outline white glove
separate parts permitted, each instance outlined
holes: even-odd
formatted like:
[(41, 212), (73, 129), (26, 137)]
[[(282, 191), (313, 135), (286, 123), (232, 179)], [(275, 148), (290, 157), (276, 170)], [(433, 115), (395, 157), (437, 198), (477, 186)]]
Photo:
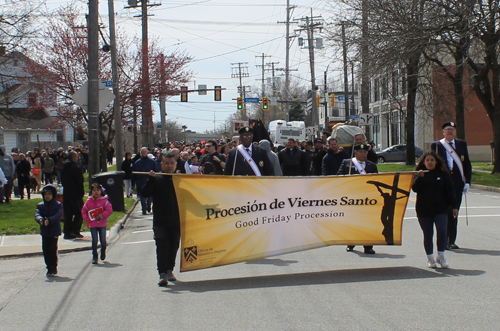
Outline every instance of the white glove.
[(464, 185), (463, 192), (463, 194), (467, 194), (469, 190), (470, 185), (467, 183)]

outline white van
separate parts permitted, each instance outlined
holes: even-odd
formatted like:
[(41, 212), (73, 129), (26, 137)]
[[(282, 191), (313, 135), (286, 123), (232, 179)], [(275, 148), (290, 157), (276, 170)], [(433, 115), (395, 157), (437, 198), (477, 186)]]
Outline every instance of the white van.
[(288, 138), (299, 139), (299, 141), (305, 140), (306, 136), (306, 130), (304, 121), (293, 121), (287, 122), (283, 120), (276, 120), (269, 123), (268, 131), (272, 142), (275, 146), (282, 145), (286, 145)]

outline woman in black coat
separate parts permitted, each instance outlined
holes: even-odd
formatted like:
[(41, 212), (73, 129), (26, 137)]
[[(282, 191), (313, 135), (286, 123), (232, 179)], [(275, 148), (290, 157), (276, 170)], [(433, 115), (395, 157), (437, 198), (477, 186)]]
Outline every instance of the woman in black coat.
[[(444, 167), (442, 159), (435, 152), (431, 150), (424, 153), (416, 167), (418, 171), (412, 188), (417, 194), (416, 211), (419, 223), (423, 232), (424, 238), (424, 246), (428, 259), (428, 265), (431, 269), (436, 267), (436, 261), (443, 268), (448, 268), (449, 266), (444, 257), (444, 253), (447, 243), (447, 219), (448, 209), (452, 207), (454, 216), (457, 217), (458, 213), (454, 191), (453, 183), (450, 175)], [(433, 248), (433, 229), (435, 225), (437, 233), (437, 244), (438, 256), (436, 260), (434, 259)]]
[(30, 178), (31, 164), (26, 158), (25, 154), (21, 153), (19, 156), (19, 160), (16, 166), (16, 176), (18, 180), (18, 183), (21, 199), (24, 199), (24, 190), (26, 187), (28, 200), (30, 198)]

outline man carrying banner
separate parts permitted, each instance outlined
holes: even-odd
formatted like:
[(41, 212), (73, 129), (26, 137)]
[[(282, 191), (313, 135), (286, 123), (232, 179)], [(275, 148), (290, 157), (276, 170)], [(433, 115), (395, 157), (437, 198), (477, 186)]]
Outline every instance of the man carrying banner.
[[(459, 211), (462, 199), (462, 194), (467, 194), (471, 182), (472, 168), (468, 152), (467, 144), (464, 140), (456, 139), (456, 127), (454, 122), (448, 122), (442, 125), (444, 138), (431, 144), (431, 149), (437, 152), (444, 162), (445, 167), (450, 171), (454, 188), (458, 209)], [(447, 249), (456, 249), (460, 248), (455, 243), (457, 232), (458, 218), (453, 216), (453, 212), (451, 208), (448, 213), (448, 223), (447, 227), (448, 241)]]
[(262, 148), (252, 144), (253, 136), (252, 128), (245, 126), (238, 131), (240, 135), (239, 139), (241, 144), (230, 150), (224, 170), (224, 175), (261, 176), (274, 176), (274, 170), (271, 161), (270, 161), (266, 151)]
[[(351, 159), (347, 159), (343, 160), (341, 165), (336, 175), (366, 174), (369, 173), (378, 173), (377, 165), (373, 162), (367, 160), (369, 148), (369, 145), (365, 144), (359, 144), (354, 146), (354, 157)], [(364, 246), (364, 254), (375, 254), (375, 251), (373, 250), (373, 246)], [(349, 252), (354, 250), (354, 246), (347, 246), (346, 250)]]
[(175, 173), (177, 163), (175, 155), (171, 151), (163, 155), (161, 164), (162, 172), (162, 176), (151, 170), (146, 184), (142, 188), (141, 193), (145, 198), (152, 197), (153, 201), (153, 229), (156, 246), (157, 266), (160, 277), (158, 284), (160, 286), (166, 286), (169, 281), (176, 281), (173, 271), (175, 264), (175, 260), (179, 246), (180, 240), (180, 221), (177, 200), (171, 175), (163, 175), (164, 174)]

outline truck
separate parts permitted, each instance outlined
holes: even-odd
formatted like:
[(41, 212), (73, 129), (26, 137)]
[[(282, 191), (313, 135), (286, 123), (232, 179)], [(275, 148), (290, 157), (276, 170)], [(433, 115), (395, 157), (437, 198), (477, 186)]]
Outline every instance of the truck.
[(299, 141), (305, 140), (306, 136), (306, 130), (304, 121), (290, 121), (288, 122), (284, 120), (274, 120), (269, 123), (268, 130), (271, 141), (276, 147), (279, 145), (286, 145), (288, 138), (299, 139)]

